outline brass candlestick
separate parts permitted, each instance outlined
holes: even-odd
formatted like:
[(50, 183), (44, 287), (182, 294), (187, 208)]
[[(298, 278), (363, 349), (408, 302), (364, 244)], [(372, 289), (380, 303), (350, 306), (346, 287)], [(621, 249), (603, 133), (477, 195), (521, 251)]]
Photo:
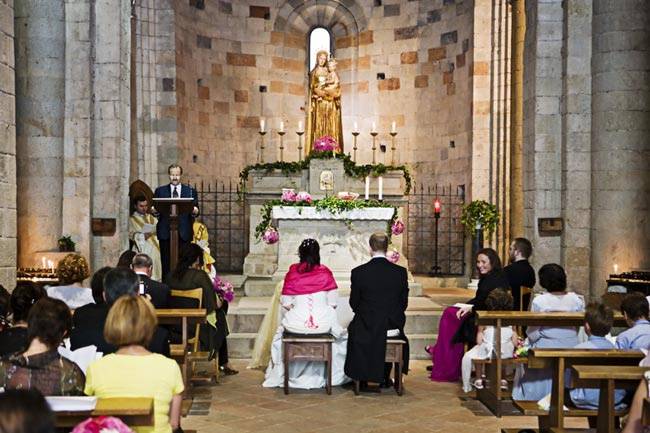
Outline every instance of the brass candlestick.
[(304, 131), (297, 131), (296, 133), (298, 136), (299, 141), (298, 143), (299, 161), (302, 161), (302, 155), (303, 157), (302, 148), (303, 150), (302, 143), (302, 136), (304, 133)]
[(280, 162), (283, 162), (283, 152), (284, 148), (283, 141), (283, 136), (284, 136), (286, 132), (284, 131), (278, 131), (278, 135), (280, 136), (280, 147), (279, 145), (280, 151)]
[(260, 149), (260, 154), (258, 160), (259, 163), (264, 163), (264, 147), (265, 149), (264, 140), (264, 135), (268, 132), (264, 131), (258, 131), (258, 132), (260, 135), (261, 142)]
[(395, 148), (396, 150), (395, 142), (395, 138), (397, 134), (396, 130), (392, 132), (390, 132), (391, 137), (392, 137), (391, 156), (391, 165), (394, 165), (395, 163)]
[(373, 165), (376, 164), (376, 138), (379, 132), (373, 131), (370, 133), (372, 137), (372, 163)]
[(356, 132), (352, 132), (353, 138), (353, 160), (356, 164), (357, 144), (357, 138), (360, 133), (358, 131)]

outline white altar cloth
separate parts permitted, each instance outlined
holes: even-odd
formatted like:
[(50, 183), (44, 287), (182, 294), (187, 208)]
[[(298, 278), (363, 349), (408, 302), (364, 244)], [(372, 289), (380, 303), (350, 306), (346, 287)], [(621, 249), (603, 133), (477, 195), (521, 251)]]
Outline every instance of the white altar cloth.
[(356, 209), (339, 213), (334, 213), (325, 210), (320, 211), (313, 207), (281, 206), (274, 206), (272, 210), (272, 219), (312, 220), (381, 220), (388, 221), (392, 219), (394, 212), (394, 208), (390, 207), (385, 208), (381, 207), (371, 208)]

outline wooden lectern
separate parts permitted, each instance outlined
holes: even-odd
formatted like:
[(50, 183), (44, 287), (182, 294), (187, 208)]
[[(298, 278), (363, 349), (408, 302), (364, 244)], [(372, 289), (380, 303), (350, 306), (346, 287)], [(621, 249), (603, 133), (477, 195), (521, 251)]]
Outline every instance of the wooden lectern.
[(179, 243), (178, 222), (178, 217), (182, 214), (186, 213), (191, 214), (194, 206), (194, 199), (190, 197), (191, 198), (153, 198), (153, 204), (156, 210), (159, 214), (159, 218), (165, 216), (169, 219), (170, 235), (170, 268), (171, 270), (175, 269), (178, 259), (178, 247)]

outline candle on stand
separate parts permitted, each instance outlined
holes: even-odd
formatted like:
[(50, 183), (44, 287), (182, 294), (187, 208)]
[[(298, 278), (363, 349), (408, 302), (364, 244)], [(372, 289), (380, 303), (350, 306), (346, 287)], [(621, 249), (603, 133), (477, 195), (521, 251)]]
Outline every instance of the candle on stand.
[(378, 200), (383, 200), (383, 178), (384, 177), (380, 176), (378, 178)]
[(284, 122), (282, 121), (281, 120), (280, 125), (279, 132), (284, 132)]
[(41, 268), (44, 269), (46, 269), (46, 261), (45, 257), (42, 257), (42, 262), (41, 260), (42, 264), (41, 262), (42, 265)]
[(298, 132), (304, 132), (303, 127), (303, 123), (304, 122), (300, 121), (298, 123)]
[(614, 274), (618, 274), (618, 264), (614, 264), (613, 267), (614, 270)]
[(396, 133), (396, 123), (397, 122), (393, 121), (391, 127), (391, 131), (392, 133)]
[(376, 124), (373, 120), (372, 125), (371, 133), (372, 131), (373, 133), (376, 132)]
[(260, 118), (260, 132), (265, 132), (265, 120), (264, 118)]
[(369, 176), (366, 176), (365, 179), (365, 200), (368, 200), (369, 198), (370, 180)]
[(356, 120), (354, 123), (353, 129), (352, 133), (353, 131), (353, 133), (358, 132), (358, 124)]

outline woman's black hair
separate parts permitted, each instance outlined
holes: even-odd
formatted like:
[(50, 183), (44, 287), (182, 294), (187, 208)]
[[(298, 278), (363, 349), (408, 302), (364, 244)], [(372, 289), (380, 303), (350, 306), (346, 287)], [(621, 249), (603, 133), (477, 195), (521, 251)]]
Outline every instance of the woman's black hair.
[(494, 249), (490, 248), (483, 248), (478, 251), (476, 255), (485, 255), (488, 259), (491, 265), (493, 271), (498, 271), (502, 270), (502, 263), (497, 253)]
[(539, 280), (540, 285), (549, 292), (562, 292), (566, 290), (567, 286), (567, 277), (563, 268), (559, 265), (554, 263), (546, 264), (541, 267), (538, 272)]
[(178, 279), (181, 279), (187, 270), (198, 260), (199, 265), (203, 268), (203, 249), (198, 245), (194, 243), (190, 243), (183, 246), (180, 253), (176, 267), (173, 272), (173, 276)]
[(26, 320), (30, 309), (40, 299), (47, 296), (46, 291), (40, 286), (32, 282), (25, 281), (17, 284), (10, 297), (10, 309), (12, 313), (12, 319), (14, 323)]
[(100, 269), (93, 274), (91, 281), (91, 289), (93, 298), (96, 304), (100, 305), (105, 303), (104, 296), (104, 283), (103, 283), (105, 275), (113, 268), (107, 266)]
[(44, 297), (37, 302), (31, 309), (27, 319), (28, 325), (28, 341), (31, 342), (35, 338), (37, 338), (50, 349), (55, 349), (60, 345), (64, 338), (72, 330), (72, 316), (69, 308), (64, 302), (58, 299)]
[(305, 271), (309, 272), (316, 266), (320, 265), (320, 248), (318, 243), (315, 239), (309, 238), (304, 240), (303, 240), (299, 247), (298, 252), (300, 260), (300, 263), (306, 263)]
[(119, 267), (126, 268), (131, 268), (132, 261), (135, 256), (137, 253), (131, 250), (127, 250), (120, 254), (116, 267), (121, 268)]

